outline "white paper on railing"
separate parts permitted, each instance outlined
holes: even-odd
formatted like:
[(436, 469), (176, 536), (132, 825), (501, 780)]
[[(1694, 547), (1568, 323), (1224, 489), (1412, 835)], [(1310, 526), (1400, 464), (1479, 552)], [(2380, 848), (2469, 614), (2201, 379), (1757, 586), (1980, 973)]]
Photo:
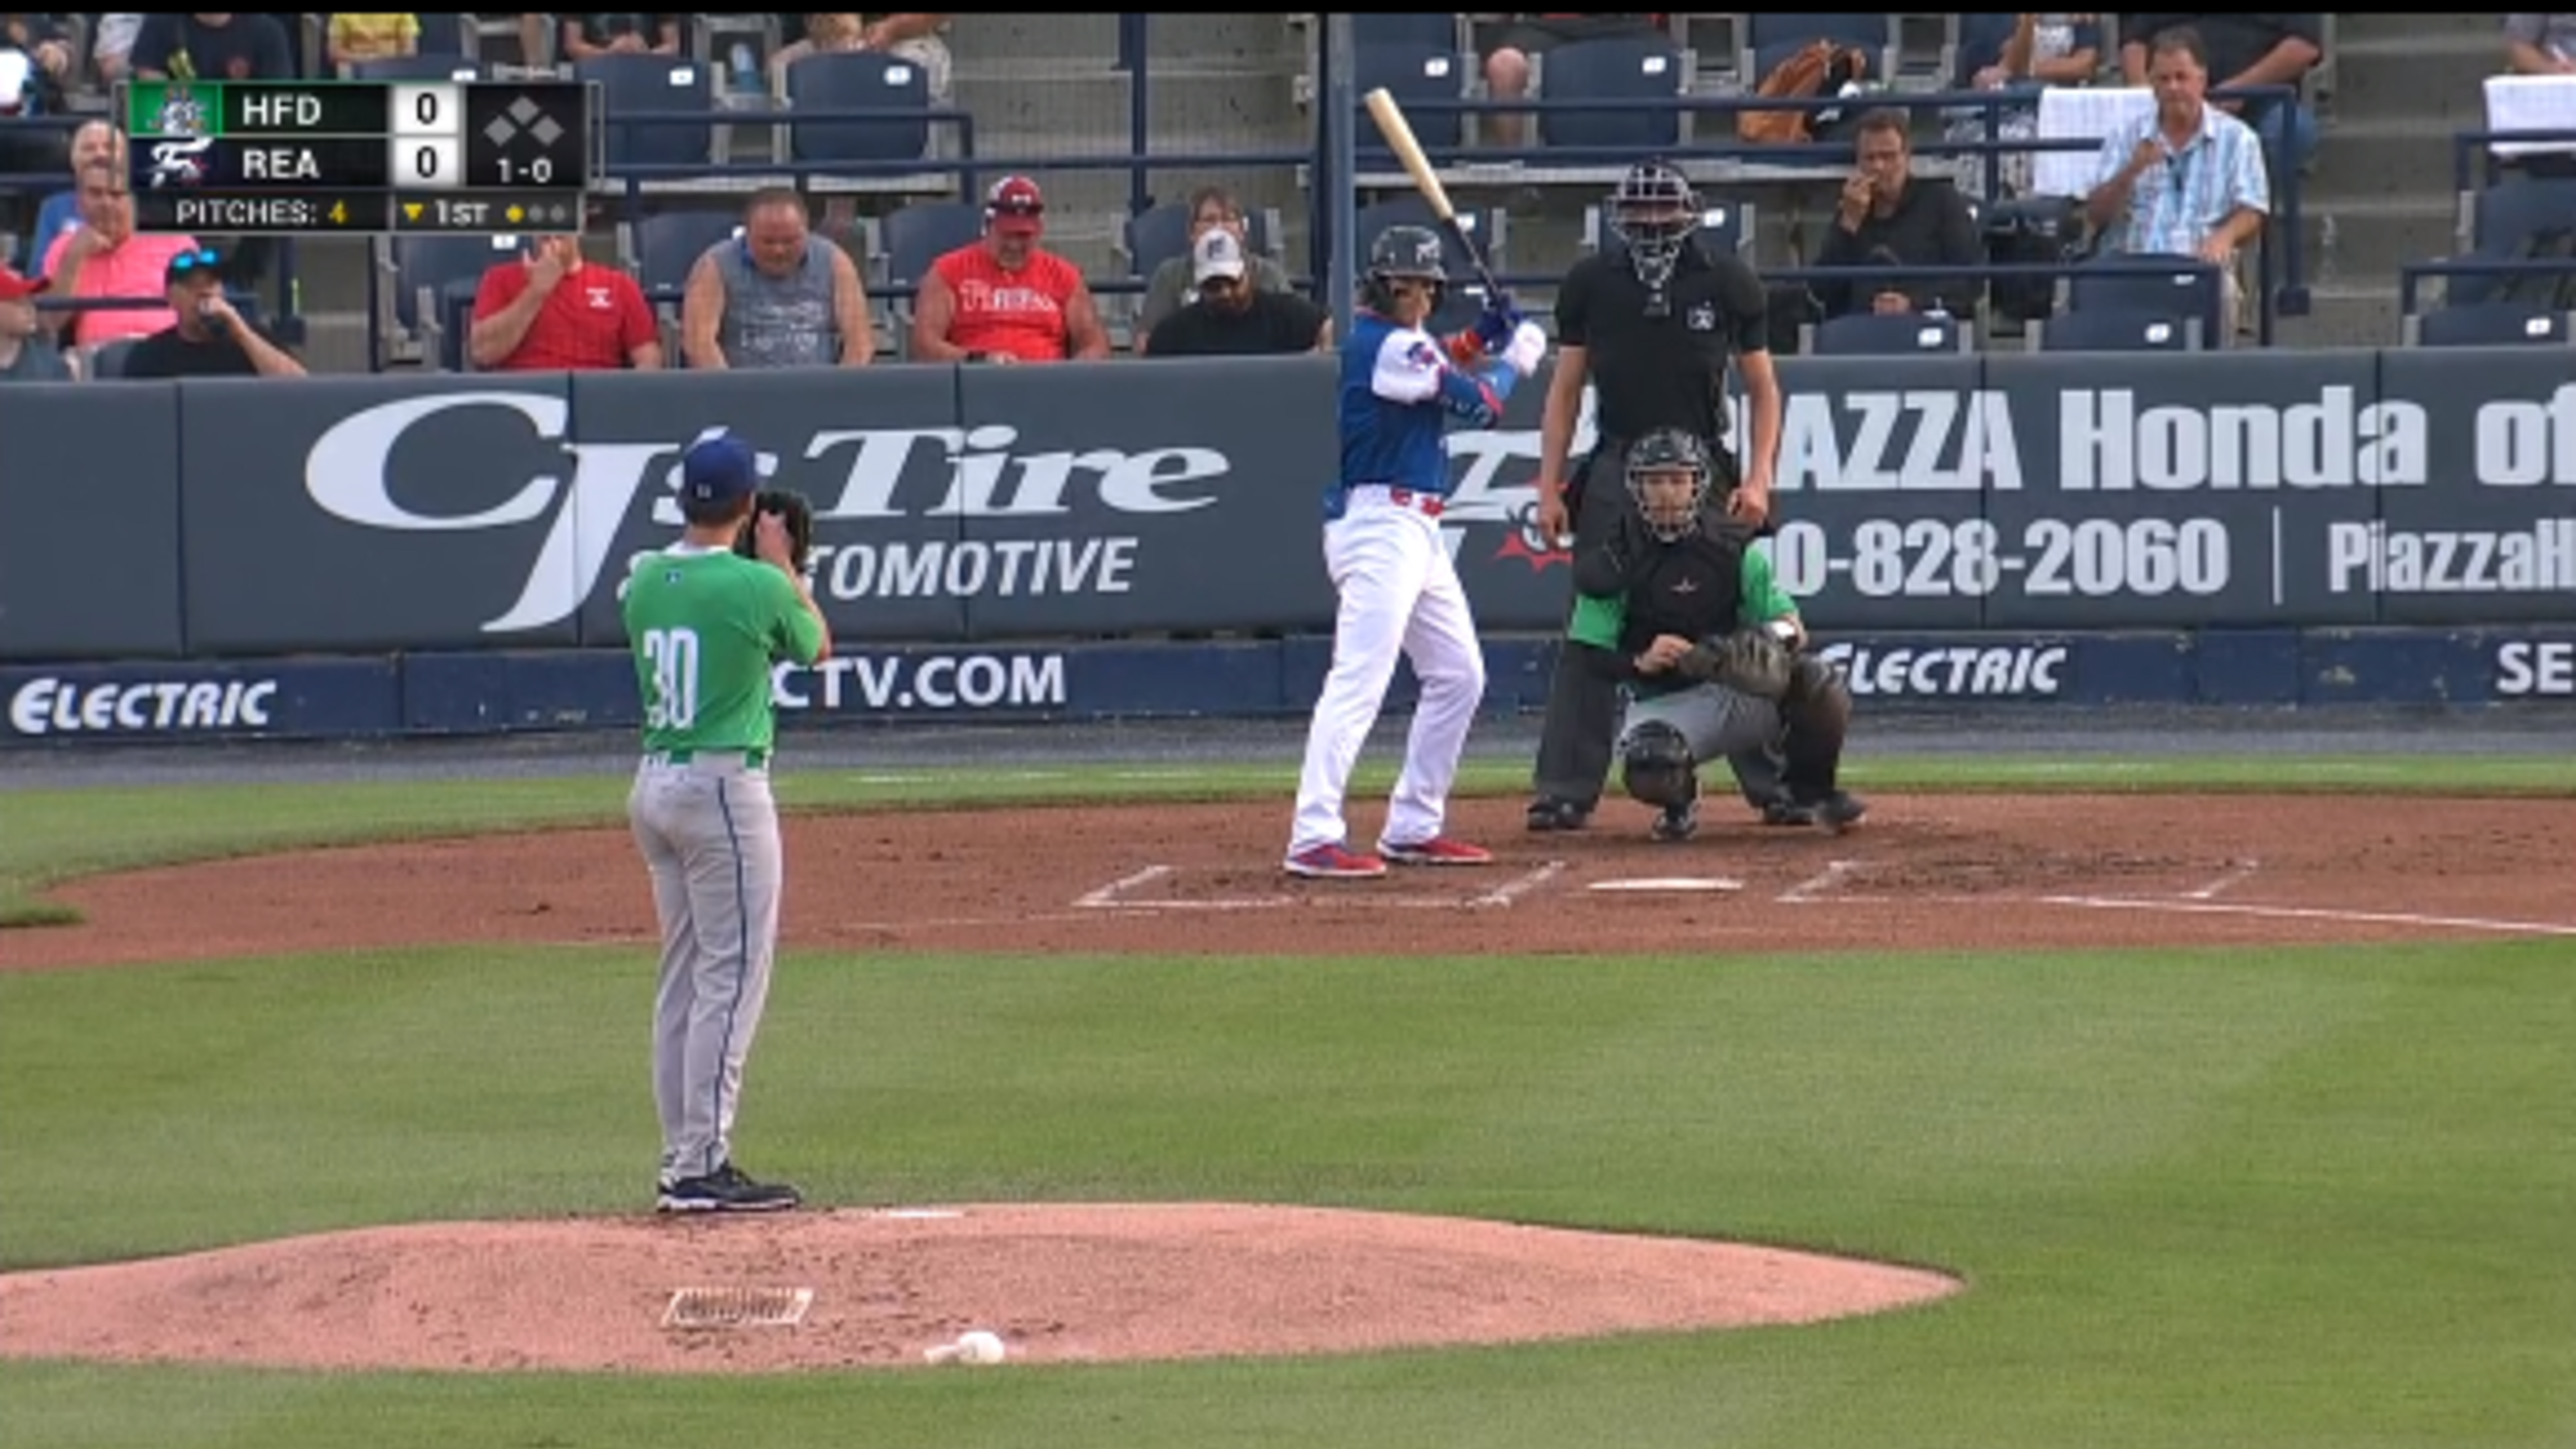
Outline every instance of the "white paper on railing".
[[(2515, 130), (2576, 130), (2576, 76), (2534, 76), (2510, 75), (2490, 77), (2484, 83), (2488, 130), (2494, 131)], [(2494, 156), (2507, 157), (2576, 151), (2576, 141), (2495, 141), (2489, 146)]]
[[(2144, 87), (2048, 87), (2040, 93), (2036, 134), (2043, 140), (2083, 139), (2097, 142), (2155, 107), (2152, 91)], [(2090, 192), (2097, 182), (2097, 152), (2069, 149), (2034, 152), (2032, 191), (2038, 195), (2082, 197)]]

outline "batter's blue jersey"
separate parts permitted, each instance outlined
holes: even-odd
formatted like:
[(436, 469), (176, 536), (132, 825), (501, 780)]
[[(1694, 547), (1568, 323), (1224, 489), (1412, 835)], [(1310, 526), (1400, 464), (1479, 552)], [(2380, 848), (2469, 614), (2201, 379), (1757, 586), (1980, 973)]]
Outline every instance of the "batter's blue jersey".
[(1453, 416), (1480, 427), (1496, 425), (1518, 375), (1499, 361), (1472, 373), (1456, 369), (1432, 334), (1363, 310), (1340, 350), (1339, 424), (1342, 455), (1340, 477), (1325, 495), (1325, 517), (1341, 517), (1350, 487), (1375, 484), (1445, 497), (1452, 489), (1443, 440), (1446, 419)]

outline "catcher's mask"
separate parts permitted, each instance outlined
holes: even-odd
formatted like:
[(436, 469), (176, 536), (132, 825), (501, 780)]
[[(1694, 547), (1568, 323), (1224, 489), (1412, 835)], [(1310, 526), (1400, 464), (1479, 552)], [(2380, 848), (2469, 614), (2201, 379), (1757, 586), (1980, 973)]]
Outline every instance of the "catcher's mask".
[(1411, 225), (1388, 226), (1372, 243), (1365, 280), (1366, 292), (1362, 302), (1371, 310), (1385, 315), (1392, 312), (1394, 282), (1411, 281), (1423, 284), (1430, 294), (1425, 316), (1438, 309), (1447, 281), (1441, 238), (1428, 228)]
[(1681, 429), (1663, 428), (1646, 433), (1629, 449), (1625, 469), (1627, 487), (1651, 533), (1662, 543), (1675, 543), (1695, 531), (1711, 484), (1712, 470), (1705, 445), (1697, 435)]
[(1666, 161), (1650, 159), (1631, 166), (1615, 188), (1607, 208), (1608, 225), (1624, 246), (1636, 276), (1649, 292), (1649, 315), (1669, 315), (1668, 285), (1681, 253), (1701, 224), (1699, 199), (1687, 179)]

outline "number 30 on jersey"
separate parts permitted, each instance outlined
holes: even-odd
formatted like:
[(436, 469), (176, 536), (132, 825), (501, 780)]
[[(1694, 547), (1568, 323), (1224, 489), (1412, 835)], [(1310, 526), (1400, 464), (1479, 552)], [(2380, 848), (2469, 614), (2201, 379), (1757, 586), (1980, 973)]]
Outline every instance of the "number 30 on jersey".
[(699, 639), (693, 629), (650, 629), (643, 637), (644, 655), (651, 681), (646, 708), (646, 726), (655, 729), (685, 729), (693, 726), (699, 703)]

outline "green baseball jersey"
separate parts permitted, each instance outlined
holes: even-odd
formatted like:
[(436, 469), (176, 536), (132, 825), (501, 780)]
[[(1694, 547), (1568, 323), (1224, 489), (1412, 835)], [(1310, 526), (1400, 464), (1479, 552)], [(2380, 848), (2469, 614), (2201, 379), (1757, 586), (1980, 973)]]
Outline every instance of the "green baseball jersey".
[(768, 750), (775, 740), (771, 664), (781, 658), (806, 666), (816, 662), (823, 644), (821, 625), (805, 607), (795, 584), (776, 566), (725, 551), (664, 551), (641, 558), (628, 582), (621, 608), (644, 706), (643, 746), (649, 752), (680, 750)]
[[(1746, 547), (1735, 567), (1737, 586), (1733, 618), (1743, 624), (1764, 623), (1796, 614), (1796, 604), (1779, 584), (1771, 561), (1766, 552)], [(1578, 593), (1567, 631), (1570, 641), (1614, 652), (1633, 646), (1623, 642), (1630, 629), (1631, 598), (1626, 594), (1604, 596)], [(1638, 632), (1671, 632), (1694, 638), (1703, 637), (1726, 615), (1701, 607), (1689, 611), (1699, 617), (1686, 626), (1661, 617), (1672, 612), (1668, 604), (1638, 621)], [(1676, 681), (1640, 680), (1640, 692), (1655, 693), (1682, 686)], [(1686, 578), (1698, 571), (1677, 551), (1671, 558), (1677, 577)], [(1661, 573), (1649, 573), (1636, 587), (1669, 582)]]

